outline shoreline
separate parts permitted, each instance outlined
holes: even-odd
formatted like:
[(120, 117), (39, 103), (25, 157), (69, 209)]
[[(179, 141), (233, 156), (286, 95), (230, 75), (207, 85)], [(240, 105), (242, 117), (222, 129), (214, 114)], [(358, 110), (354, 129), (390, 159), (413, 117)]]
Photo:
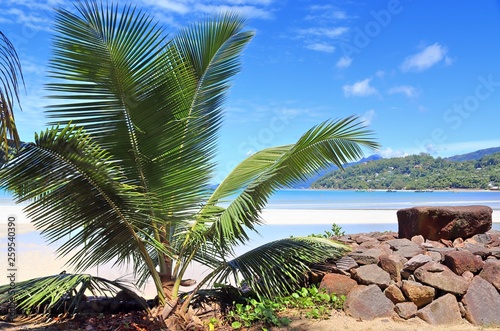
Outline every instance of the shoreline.
[[(314, 233), (323, 232), (322, 227), (327, 228), (334, 223), (342, 227), (348, 233), (354, 228), (365, 231), (385, 225), (388, 229), (397, 227), (397, 220), (396, 209), (384, 210), (386, 209), (371, 210), (367, 209), (349, 210), (268, 209), (264, 209), (262, 216), (263, 224), (259, 226), (258, 233), (252, 233), (250, 241), (245, 245), (235, 247), (235, 251), (239, 254), (267, 242), (292, 236), (304, 236)], [(22, 206), (12, 206), (6, 210), (2, 208), (2, 217), (0, 217), (0, 245), (6, 244), (7, 235), (7, 224), (8, 212), (15, 215), (18, 219), (16, 230), (18, 246), (17, 257), (18, 265), (17, 281), (53, 274), (57, 274), (64, 270), (71, 273), (72, 269), (65, 265), (69, 257), (61, 259), (56, 257), (57, 245), (49, 245), (22, 212)], [(113, 267), (111, 263), (84, 271), (88, 273), (110, 279), (116, 279), (124, 276), (131, 280), (132, 272), (132, 266), (119, 268)], [(193, 264), (188, 269), (185, 277), (200, 280), (209, 273), (208, 269), (204, 266)], [(155, 296), (155, 287), (149, 282), (144, 289), (138, 290), (139, 294), (149, 298)], [(500, 211), (493, 213), (493, 222), (495, 227), (499, 228), (500, 218)], [(0, 259), (0, 268), (7, 270), (7, 259)], [(276, 230), (276, 225), (284, 228)], [(193, 288), (186, 288), (182, 290), (189, 290)]]

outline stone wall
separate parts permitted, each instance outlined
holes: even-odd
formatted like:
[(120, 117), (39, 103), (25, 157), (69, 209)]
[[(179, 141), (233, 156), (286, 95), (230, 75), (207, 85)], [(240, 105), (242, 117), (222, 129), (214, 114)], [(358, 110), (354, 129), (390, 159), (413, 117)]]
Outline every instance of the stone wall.
[(420, 235), (414, 236), (410, 239), (398, 237), (398, 233), (393, 232), (358, 234), (347, 235), (335, 239), (352, 247), (352, 252), (338, 260), (315, 266), (316, 270), (311, 273), (311, 282), (321, 282), (321, 287), (332, 293), (346, 296), (344, 310), (348, 315), (365, 320), (383, 317), (392, 317), (405, 320), (413, 318), (419, 318), (431, 324), (441, 324), (458, 323), (465, 319), (474, 325), (500, 326), (500, 231), (489, 231), (467, 239), (459, 238), (452, 240), (442, 239), (435, 241), (427, 239)]

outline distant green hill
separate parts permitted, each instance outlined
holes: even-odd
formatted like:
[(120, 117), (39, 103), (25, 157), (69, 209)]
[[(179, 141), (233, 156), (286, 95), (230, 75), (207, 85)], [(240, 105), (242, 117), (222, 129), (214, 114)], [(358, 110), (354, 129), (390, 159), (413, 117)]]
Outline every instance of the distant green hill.
[[(494, 151), (498, 149), (488, 149), (460, 156), (448, 158), (434, 158), (428, 154), (412, 155), (398, 158), (382, 159), (366, 162), (347, 168), (343, 171), (333, 171), (314, 182), (310, 187), (314, 188), (351, 189), (392, 189), (396, 190), (405, 189), (412, 190), (437, 189), (490, 189), (500, 185), (500, 153), (487, 154), (487, 151)], [(453, 161), (457, 159), (465, 161)]]
[(460, 155), (458, 155), (446, 158), (446, 160), (462, 162), (462, 161), (477, 160), (478, 160), (486, 156), (497, 153), (500, 153), (500, 147), (494, 147), (492, 148), (484, 149), (469, 153)]

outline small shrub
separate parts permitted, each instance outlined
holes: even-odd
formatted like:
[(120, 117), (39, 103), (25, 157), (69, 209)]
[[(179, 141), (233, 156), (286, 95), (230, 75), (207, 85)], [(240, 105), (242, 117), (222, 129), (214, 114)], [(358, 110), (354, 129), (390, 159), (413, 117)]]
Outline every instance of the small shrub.
[(249, 327), (258, 322), (262, 322), (266, 325), (275, 326), (286, 326), (292, 321), (286, 317), (279, 317), (288, 309), (296, 309), (303, 313), (306, 318), (321, 319), (327, 319), (333, 309), (341, 309), (345, 300), (344, 296), (339, 297), (333, 294), (331, 295), (321, 290), (314, 286), (307, 288), (304, 287), (289, 296), (276, 298), (273, 300), (266, 299), (259, 301), (256, 299), (247, 299), (245, 304), (238, 303), (234, 305), (234, 309), (230, 310), (227, 316), (228, 321), (234, 329), (240, 329), (243, 327)]
[(342, 231), (342, 227), (333, 222), (331, 229), (331, 231), (327, 230), (325, 230), (323, 234), (312, 234), (308, 236), (312, 237), (329, 238), (336, 236), (336, 237), (340, 237), (345, 235), (345, 233), (346, 232)]

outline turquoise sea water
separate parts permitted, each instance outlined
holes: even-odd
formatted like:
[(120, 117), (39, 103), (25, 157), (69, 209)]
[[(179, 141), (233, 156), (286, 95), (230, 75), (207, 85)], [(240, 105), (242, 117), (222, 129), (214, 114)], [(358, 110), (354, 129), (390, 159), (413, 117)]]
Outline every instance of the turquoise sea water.
[[(490, 191), (443, 191), (425, 192), (403, 191), (392, 192), (380, 191), (369, 191), (361, 192), (345, 190), (280, 190), (270, 198), (267, 208), (272, 209), (308, 209), (312, 210), (357, 209), (371, 210), (376, 209), (394, 210), (416, 206), (429, 205), (437, 206), (442, 205), (486, 205), (494, 209), (494, 213), (500, 213), (500, 192)], [(253, 233), (251, 237), (251, 246), (255, 246), (269, 241), (294, 236), (301, 236), (311, 234), (318, 234), (331, 229), (331, 225), (325, 224), (305, 224), (301, 225), (265, 225), (257, 227), (259, 234)], [(397, 231), (397, 224), (342, 224), (342, 229), (347, 233), (356, 233), (376, 231)], [(9, 195), (4, 192), (0, 192), (0, 205), (12, 204), (12, 200)], [(500, 230), (500, 223), (493, 223), (493, 229)], [(33, 240), (34, 234), (26, 234), (26, 240)]]
[(430, 192), (398, 191), (394, 192), (378, 191), (332, 190), (307, 190), (281, 190), (272, 196), (268, 204), (267, 208), (278, 209), (349, 209), (398, 209), (426, 205), (438, 206), (443, 205), (486, 205), (494, 209), (500, 210), (500, 192), (496, 191), (438, 191)]

